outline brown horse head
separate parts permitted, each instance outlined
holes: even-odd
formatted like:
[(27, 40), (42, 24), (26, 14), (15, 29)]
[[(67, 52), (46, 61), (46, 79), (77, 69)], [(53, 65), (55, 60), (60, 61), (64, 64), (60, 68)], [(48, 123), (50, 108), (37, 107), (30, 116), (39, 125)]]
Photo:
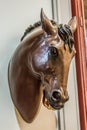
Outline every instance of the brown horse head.
[(43, 98), (43, 104), (49, 109), (59, 109), (63, 107), (65, 102), (69, 99), (68, 93), (67, 90), (67, 86), (68, 74), (71, 61), (74, 56), (76, 52), (74, 46), (73, 34), (76, 29), (77, 24), (76, 21), (76, 17), (74, 17), (69, 21), (68, 25), (53, 25), (52, 22), (47, 18), (42, 9), (41, 14), (41, 22), (44, 35), (43, 34), (44, 39), (40, 47), (41, 48), (36, 49), (33, 56), (33, 63), (35, 71), (39, 73), (43, 86), (43, 93), (44, 91)]
[(32, 26), (29, 27), (24, 34), (21, 40), (22, 40), (20, 44), (18, 46), (11, 60), (10, 61), (8, 73), (9, 85), (12, 99), (14, 104), (16, 108), (19, 112), (20, 114), (26, 122), (32, 122), (34, 118), (38, 111), (42, 97), (42, 90), (43, 92), (43, 104), (48, 108), (57, 109), (57, 110), (63, 107), (64, 103), (68, 100), (69, 96), (68, 97), (67, 86), (68, 74), (71, 61), (74, 56), (76, 52), (74, 46), (73, 34), (76, 29), (77, 24), (76, 22), (76, 18), (74, 17), (69, 21), (68, 25), (57, 25), (57, 23), (53, 21), (50, 21), (44, 13), (42, 9), (41, 12), (41, 22), (36, 23)]

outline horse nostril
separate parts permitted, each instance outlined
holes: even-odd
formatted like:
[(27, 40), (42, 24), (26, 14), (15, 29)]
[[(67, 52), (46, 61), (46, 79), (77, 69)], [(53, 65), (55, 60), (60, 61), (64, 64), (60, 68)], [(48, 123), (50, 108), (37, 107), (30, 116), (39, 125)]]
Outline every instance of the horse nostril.
[(60, 90), (56, 90), (52, 92), (52, 100), (56, 101), (60, 101), (61, 99), (61, 91)]

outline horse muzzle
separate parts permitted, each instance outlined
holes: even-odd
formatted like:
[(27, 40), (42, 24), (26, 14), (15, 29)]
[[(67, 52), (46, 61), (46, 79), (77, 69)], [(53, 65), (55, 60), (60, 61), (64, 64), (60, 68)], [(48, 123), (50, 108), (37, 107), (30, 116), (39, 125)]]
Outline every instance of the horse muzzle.
[[(45, 106), (46, 107), (49, 109), (53, 109), (58, 110), (64, 107), (65, 102), (68, 101), (69, 97), (68, 95), (63, 95), (60, 89), (56, 89), (52, 90), (52, 91), (48, 96), (46, 93), (43, 101), (43, 103)], [(46, 97), (46, 95), (47, 95), (47, 96)]]

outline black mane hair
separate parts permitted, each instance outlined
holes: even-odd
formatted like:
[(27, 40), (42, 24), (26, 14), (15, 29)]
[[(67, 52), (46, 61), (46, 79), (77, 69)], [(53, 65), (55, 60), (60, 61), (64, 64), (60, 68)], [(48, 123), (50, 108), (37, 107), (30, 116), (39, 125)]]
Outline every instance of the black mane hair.
[(64, 47), (66, 50), (65, 45), (68, 44), (70, 51), (71, 52), (72, 52), (72, 48), (74, 43), (73, 35), (69, 25), (64, 24), (66, 25), (60, 24), (58, 27), (58, 33), (61, 38), (64, 42)]

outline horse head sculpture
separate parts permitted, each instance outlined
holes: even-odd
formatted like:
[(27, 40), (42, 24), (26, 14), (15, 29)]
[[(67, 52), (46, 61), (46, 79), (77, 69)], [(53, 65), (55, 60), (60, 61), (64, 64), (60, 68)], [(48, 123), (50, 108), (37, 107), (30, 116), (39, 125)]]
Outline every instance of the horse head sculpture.
[(9, 65), (8, 74), (8, 78), (11, 96), (13, 101), (14, 105), (24, 120), (29, 123), (32, 122), (38, 112), (41, 100), (42, 100), (44, 105), (49, 109), (53, 109), (57, 110), (63, 107), (65, 102), (69, 99), (68, 93), (67, 90), (67, 86), (68, 74), (71, 61), (74, 56), (76, 52), (74, 47), (74, 43), (73, 34), (76, 29), (77, 26), (76, 17), (72, 18), (67, 25), (58, 24), (52, 20), (51, 22), (42, 10), (41, 11), (41, 22), (38, 22), (28, 28), (25, 32), (22, 38), (20, 43), (15, 51), (13, 56), (10, 61)]

